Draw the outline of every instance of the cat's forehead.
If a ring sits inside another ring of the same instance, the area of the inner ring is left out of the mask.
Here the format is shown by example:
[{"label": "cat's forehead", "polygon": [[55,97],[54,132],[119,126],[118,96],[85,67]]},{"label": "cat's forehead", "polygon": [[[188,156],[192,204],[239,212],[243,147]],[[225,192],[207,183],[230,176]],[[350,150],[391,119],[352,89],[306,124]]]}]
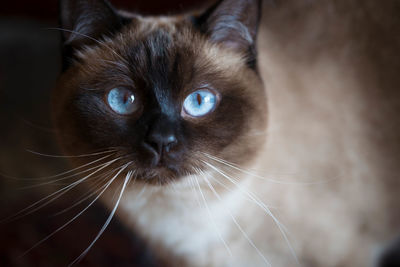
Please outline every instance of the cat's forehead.
[{"label": "cat's forehead", "polygon": [[206,65],[210,69],[220,70],[224,69],[230,73],[240,72],[246,64],[245,57],[221,47],[217,44],[211,43],[208,38],[194,28],[189,19],[182,17],[175,17],[141,17],[134,20],[113,37],[107,37],[101,40],[94,46],[86,47],[78,52],[78,57],[91,66],[99,66],[104,65],[104,62],[117,62],[124,65],[142,63],[149,60],[150,58],[160,60],[158,64],[167,64],[165,60],[172,61],[183,61],[197,66]]}]

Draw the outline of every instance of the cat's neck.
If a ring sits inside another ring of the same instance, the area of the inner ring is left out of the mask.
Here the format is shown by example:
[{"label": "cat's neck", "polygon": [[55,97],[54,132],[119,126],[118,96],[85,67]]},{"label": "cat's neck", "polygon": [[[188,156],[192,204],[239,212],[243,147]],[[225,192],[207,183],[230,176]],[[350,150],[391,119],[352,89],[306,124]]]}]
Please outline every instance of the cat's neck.
[{"label": "cat's neck", "polygon": [[[188,261],[190,258],[190,265],[206,266],[212,264],[220,264],[225,261],[230,252],[220,242],[232,243],[232,230],[227,226],[232,220],[228,212],[233,212],[239,221],[238,211],[243,204],[240,192],[231,185],[232,190],[220,190],[215,182],[211,181],[212,177],[207,174],[186,177],[185,181],[172,186],[156,187],[147,185],[135,185],[128,190],[120,207],[120,215],[124,221],[133,227],[147,239],[151,245],[159,251],[173,251],[175,257],[174,261],[179,260]],[[206,176],[214,186],[210,188],[203,180]],[[245,182],[239,182],[241,187],[245,187]]]}]

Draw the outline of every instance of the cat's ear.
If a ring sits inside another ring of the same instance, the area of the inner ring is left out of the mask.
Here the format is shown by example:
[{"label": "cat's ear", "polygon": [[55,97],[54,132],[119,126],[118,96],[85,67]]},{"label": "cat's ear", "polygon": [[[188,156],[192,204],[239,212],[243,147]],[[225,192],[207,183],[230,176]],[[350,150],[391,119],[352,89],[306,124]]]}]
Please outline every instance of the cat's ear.
[{"label": "cat's ear", "polygon": [[123,18],[117,14],[113,7],[106,0],[60,0],[59,2],[60,16],[59,14],[60,26],[62,28],[64,45],[73,48],[78,48],[84,45],[88,45],[94,43],[103,35],[109,35],[121,28],[124,23]]},{"label": "cat's ear", "polygon": [[[203,32],[205,32],[211,40],[213,42],[219,43],[227,47],[240,52],[248,53],[250,57],[256,57],[256,50],[255,50],[258,27],[261,15],[261,0],[220,0],[210,8],[203,14],[197,18],[197,22],[200,26]],[[255,58],[249,58],[249,60],[255,60]]]},{"label": "cat's ear", "polygon": [[123,17],[116,12],[109,2],[105,0],[59,0],[59,21],[62,34],[62,43],[63,41],[62,55],[63,59],[62,66],[63,71],[69,67],[75,57],[74,51],[86,45],[91,45],[99,42],[103,36],[109,36],[109,37],[122,28],[123,25],[129,23],[130,19]]},{"label": "cat's ear", "polygon": [[60,25],[63,30],[63,36],[65,44],[75,46],[79,46],[95,42],[94,40],[105,34],[111,34],[120,28],[123,24],[122,18],[118,15],[112,6],[106,0],[59,0],[60,16]]}]

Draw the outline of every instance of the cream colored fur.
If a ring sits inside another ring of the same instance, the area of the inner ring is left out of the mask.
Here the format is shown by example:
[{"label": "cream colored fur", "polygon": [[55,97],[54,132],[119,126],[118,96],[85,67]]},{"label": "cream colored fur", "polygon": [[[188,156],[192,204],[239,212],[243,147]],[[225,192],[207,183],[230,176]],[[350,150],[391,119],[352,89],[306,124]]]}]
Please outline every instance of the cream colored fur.
[{"label": "cream colored fur", "polygon": [[[217,188],[222,200],[218,199],[210,189],[203,175],[184,179],[178,184],[160,188],[140,185],[130,186],[120,207],[120,218],[147,238],[154,247],[163,249],[170,256],[178,257],[180,263],[190,266],[263,266],[267,264],[243,234],[243,230],[272,266],[296,266],[296,260],[289,247],[289,243],[293,248],[301,266],[335,266],[352,267],[373,266],[381,247],[400,232],[400,163],[400,129],[398,59],[399,40],[394,31],[390,39],[391,26],[398,22],[387,3],[337,1],[302,1],[281,3],[274,6],[266,5],[259,37],[259,64],[268,96],[269,122],[266,130],[257,134],[265,135],[266,143],[262,153],[254,163],[246,168],[266,179],[245,174],[233,169],[230,173],[233,178],[241,177],[240,189],[216,172],[210,172],[205,175]],[[270,215],[253,201],[252,197],[246,191],[251,192],[266,204],[281,223],[285,226],[288,242]],[[209,163],[224,170],[228,167],[209,158]],[[224,183],[231,191],[215,183],[214,178]],[[195,179],[199,181],[203,194],[197,188]],[[221,240],[220,235],[230,249],[231,255]],[[204,206],[203,196],[209,207]]]}]

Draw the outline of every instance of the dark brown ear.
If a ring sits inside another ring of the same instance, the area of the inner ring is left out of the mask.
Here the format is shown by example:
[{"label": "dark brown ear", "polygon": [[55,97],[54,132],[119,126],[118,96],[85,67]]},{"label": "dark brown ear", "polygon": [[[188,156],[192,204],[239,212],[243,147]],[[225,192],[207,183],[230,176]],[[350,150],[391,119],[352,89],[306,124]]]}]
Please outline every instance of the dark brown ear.
[{"label": "dark brown ear", "polygon": [[200,25],[202,31],[208,35],[212,42],[220,43],[225,46],[240,52],[248,53],[250,63],[255,60],[256,54],[256,39],[261,13],[261,0],[219,0],[216,4],[206,11],[203,15],[199,17],[197,21]]},{"label": "dark brown ear", "polygon": [[64,49],[64,59],[73,57],[73,51],[85,45],[90,45],[96,43],[103,36],[110,36],[121,28],[122,26],[128,22],[125,18],[121,17],[106,0],[60,0],[59,3],[60,12],[59,19],[62,33]]},{"label": "dark brown ear", "polygon": [[60,8],[60,25],[63,30],[64,28],[63,34],[65,43],[71,45],[78,45],[82,42],[86,44],[88,42],[90,43],[94,41],[90,38],[96,39],[105,34],[113,33],[114,31],[122,26],[122,21],[118,14],[114,10],[112,6],[106,0],[60,0],[59,4]]}]

